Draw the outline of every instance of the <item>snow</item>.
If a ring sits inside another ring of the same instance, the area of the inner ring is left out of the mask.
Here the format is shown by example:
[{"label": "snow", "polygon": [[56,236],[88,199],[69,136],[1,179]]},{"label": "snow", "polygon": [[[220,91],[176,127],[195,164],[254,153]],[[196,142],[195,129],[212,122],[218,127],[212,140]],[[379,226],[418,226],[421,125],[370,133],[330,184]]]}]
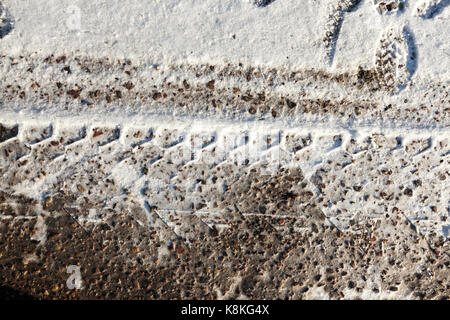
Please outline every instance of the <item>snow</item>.
[{"label": "snow", "polygon": [[419,54],[417,77],[448,80],[450,69],[448,31],[450,9],[444,8],[432,18],[419,15],[413,1],[408,1],[402,14],[380,15],[371,1],[364,0],[352,11],[345,14],[337,42],[335,60],[330,66],[324,58],[325,52],[322,41],[330,1],[322,0],[297,1],[293,0],[278,0],[265,7],[260,8],[245,0],[159,0],[149,1],[131,0],[126,2],[115,0],[55,0],[45,1],[35,0],[7,1],[3,3],[14,19],[13,31],[1,40],[1,51],[11,54],[22,54],[26,52],[53,53],[66,54],[70,51],[95,56],[125,57],[136,60],[151,59],[156,63],[170,62],[205,63],[241,62],[248,64],[295,68],[315,68],[335,70],[354,70],[361,65],[372,65],[378,38],[388,26],[407,27],[413,31]]},{"label": "snow", "polygon": [[[136,91],[187,78],[192,86],[202,86],[212,79],[210,74],[200,72],[197,77],[195,67],[204,64],[224,68],[229,64],[238,71],[240,65],[258,67],[268,75],[271,68],[280,74],[273,81],[266,77],[250,80],[234,75],[216,81],[216,89],[223,90],[236,87],[256,93],[266,90],[272,96],[295,96],[303,93],[308,99],[351,100],[362,104],[367,101],[374,102],[376,111],[392,104],[400,108],[394,118],[382,111],[378,118],[369,113],[358,118],[327,114],[298,114],[276,118],[265,115],[258,117],[245,112],[232,115],[208,112],[200,108],[191,112],[175,108],[176,102],[150,106],[132,99],[112,103],[105,107],[77,100],[69,101],[62,98],[1,102],[0,123],[11,125],[20,124],[19,138],[33,151],[42,146],[27,128],[50,128],[47,140],[72,127],[85,128],[90,132],[94,127],[117,128],[122,132],[139,128],[157,127],[174,132],[185,132],[188,138],[205,132],[220,139],[233,133],[250,132],[250,139],[257,141],[263,134],[292,133],[310,135],[316,142],[301,155],[301,161],[292,164],[300,167],[307,179],[311,179],[329,160],[344,156],[350,139],[354,138],[360,142],[371,135],[384,134],[390,138],[401,138],[406,145],[415,139],[435,142],[450,136],[447,109],[450,73],[449,32],[450,8],[447,1],[406,1],[404,9],[381,15],[371,0],[363,0],[353,9],[340,13],[342,25],[335,29],[335,48],[327,48],[323,41],[334,5],[325,0],[276,0],[261,8],[246,0],[130,0],[125,2],[117,0],[0,0],[2,4],[1,23],[11,25],[0,40],[0,85],[14,84],[31,93],[31,87],[38,81],[40,87],[51,88],[59,81],[89,89],[111,84],[119,75],[116,67],[100,69],[87,77],[81,67],[71,64],[71,71],[63,74],[59,65],[50,65],[43,62],[50,55],[67,57],[68,63],[81,56],[90,59],[130,59],[137,68],[133,78]],[[327,72],[332,75],[357,72],[359,68],[375,68],[379,49],[399,65],[393,72],[398,79],[397,87],[391,92],[362,89],[323,80],[284,81],[283,76],[294,70],[311,70]],[[167,188],[165,181],[174,178],[168,174],[148,179],[142,175],[137,166],[124,161],[112,165],[110,175],[116,181],[118,190],[127,190],[137,202],[148,204],[141,193],[144,188],[160,190]],[[34,183],[27,180],[14,186],[14,190],[40,201],[57,182],[57,177],[65,168],[54,166],[55,171]],[[110,160],[130,146],[121,134],[120,141],[113,141],[106,146],[115,148],[116,154],[100,147],[79,152],[93,159],[98,152]],[[413,122],[404,114],[415,114],[422,102],[432,107],[428,113]],[[225,156],[229,161],[243,152],[249,155],[260,154],[244,148],[226,149]],[[352,201],[339,204],[340,208],[354,214],[360,197],[353,194]],[[66,160],[74,167],[87,165],[85,158],[71,154]],[[441,186],[441,206],[447,205],[449,185],[448,179]],[[396,176],[395,186],[408,184],[410,176],[405,170]],[[429,205],[402,203],[416,214],[426,210]],[[37,228],[36,240],[45,241],[45,230],[40,219]],[[390,160],[392,165],[406,157],[401,151],[390,150],[394,155]],[[362,211],[369,216],[379,206],[379,202],[365,205]],[[329,203],[323,210],[330,218],[337,211],[330,198]],[[187,203],[174,202],[170,208],[184,214]],[[124,194],[109,194],[111,203],[120,202]],[[89,136],[79,147],[94,145],[93,137]],[[433,185],[434,173],[424,173],[424,179]],[[362,181],[374,195],[378,186],[373,184]],[[95,211],[89,213],[88,222],[99,221]],[[448,235],[448,224],[439,222],[443,233]],[[188,190],[192,182],[188,180],[179,186]],[[205,148],[194,149],[197,159]],[[250,158],[250,166],[262,158]],[[385,37],[387,43],[386,48],[379,46]],[[279,142],[273,155],[279,156]],[[263,144],[255,147],[264,153]],[[326,298],[319,290],[314,295]],[[331,60],[326,53],[334,50]],[[332,141],[338,135],[342,142]],[[443,86],[434,90],[435,83]],[[448,154],[441,159],[448,161]],[[27,72],[31,65],[33,73]]]},{"label": "snow", "polygon": [[[450,237],[449,213],[450,203],[450,117],[449,113],[450,59],[450,0],[393,0],[399,7],[387,11],[372,0],[0,0],[0,125],[18,127],[18,134],[0,141],[0,189],[38,201],[36,216],[27,216],[14,204],[15,215],[0,214],[0,221],[14,219],[35,220],[32,239],[43,246],[47,240],[46,211],[41,203],[61,194],[71,194],[75,200],[65,204],[78,213],[72,217],[86,228],[107,221],[108,214],[123,214],[140,209],[144,214],[137,223],[157,227],[159,240],[166,244],[158,250],[159,264],[168,261],[172,239],[197,240],[197,229],[229,227],[226,213],[229,190],[243,177],[265,179],[266,174],[278,178],[276,169],[299,169],[312,196],[308,203],[319,207],[329,223],[345,231],[356,220],[358,224],[372,219],[383,226],[380,232],[387,239],[406,231],[401,226],[383,225],[383,217],[389,213],[403,214],[422,233]],[[399,286],[399,292],[387,292],[382,287],[382,272],[373,264],[363,291],[344,289],[345,298],[381,299],[414,298],[408,288]],[[261,212],[244,194],[232,199],[242,214],[287,219],[301,211],[306,202],[292,205],[292,212]],[[373,71],[386,86],[382,89],[353,83],[359,71]],[[228,292],[216,287],[218,299],[230,299],[242,284],[243,276],[231,278]],[[252,111],[242,98],[248,93],[256,96],[262,93],[267,100]],[[310,288],[306,297],[311,299],[331,299],[330,295],[320,286]],[[115,92],[119,89],[121,97],[114,100],[89,98],[88,92]],[[299,104],[306,101],[320,105],[315,112],[302,110]],[[175,94],[180,90],[193,94],[184,100]],[[268,283],[274,275],[267,271],[260,278]],[[155,98],[156,91],[168,93],[169,99]],[[24,257],[24,264],[38,260],[35,255]],[[336,81],[329,79],[347,74],[350,80]],[[296,107],[290,108],[287,99],[296,99]],[[229,102],[216,109],[215,100]],[[280,284],[280,293],[293,283]],[[215,79],[214,90],[204,85]],[[185,87],[182,79],[187,79],[192,92]],[[275,166],[263,168],[264,159]],[[306,227],[296,228],[295,232],[306,232]],[[365,110],[356,117],[358,107]],[[321,110],[323,101],[331,102]],[[249,299],[243,293],[237,299]]]}]

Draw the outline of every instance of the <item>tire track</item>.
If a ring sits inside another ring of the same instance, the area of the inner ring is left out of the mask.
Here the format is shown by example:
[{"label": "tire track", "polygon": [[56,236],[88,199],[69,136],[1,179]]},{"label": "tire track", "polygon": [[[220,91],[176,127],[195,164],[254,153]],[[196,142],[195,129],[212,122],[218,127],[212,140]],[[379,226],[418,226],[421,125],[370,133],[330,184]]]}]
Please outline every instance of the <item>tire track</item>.
[{"label": "tire track", "polygon": [[[2,189],[9,192],[30,195],[43,202],[51,195],[70,194],[75,195],[74,205],[86,209],[86,202],[99,211],[112,209],[125,199],[157,215],[176,235],[185,239],[195,239],[194,227],[223,229],[228,222],[221,214],[231,208],[248,215],[266,215],[270,217],[291,217],[300,221],[303,206],[313,204],[319,206],[330,222],[341,230],[351,229],[355,221],[383,219],[383,212],[401,211],[424,234],[447,235],[449,202],[445,195],[448,189],[450,160],[448,156],[450,148],[449,134],[422,132],[405,136],[402,132],[346,131],[329,132],[280,128],[270,130],[266,127],[234,130],[225,124],[209,123],[208,129],[199,130],[188,125],[121,126],[84,125],[75,127],[61,125],[19,126],[3,126],[5,140],[0,144]],[[47,138],[30,146],[26,146],[37,137]],[[50,128],[55,128],[51,136],[43,135]],[[10,131],[18,130],[17,136],[11,136]]]},{"label": "tire track", "polygon": [[[105,113],[123,116],[142,115],[164,115],[179,118],[213,118],[243,120],[284,120],[296,123],[328,120],[350,127],[354,122],[380,124],[388,122],[405,123],[427,126],[446,126],[450,121],[446,107],[450,102],[445,83],[421,83],[418,78],[412,84],[409,80],[414,72],[415,47],[409,32],[401,32],[396,39],[383,38],[376,64],[372,70],[361,69],[348,73],[336,74],[315,70],[298,70],[294,71],[237,65],[179,65],[155,66],[140,62],[136,64],[128,60],[93,59],[67,55],[43,57],[36,54],[18,57],[1,56],[0,67],[10,70],[7,74],[15,74],[14,79],[6,78],[0,79],[0,102],[4,111],[3,122],[8,112],[20,113],[24,116],[38,116],[40,112],[61,116],[88,115],[95,114],[99,117]],[[394,91],[396,83],[404,89],[400,92]],[[71,69],[71,74],[60,70]],[[410,95],[412,89],[416,94]],[[400,55],[393,59],[394,54]]]}]

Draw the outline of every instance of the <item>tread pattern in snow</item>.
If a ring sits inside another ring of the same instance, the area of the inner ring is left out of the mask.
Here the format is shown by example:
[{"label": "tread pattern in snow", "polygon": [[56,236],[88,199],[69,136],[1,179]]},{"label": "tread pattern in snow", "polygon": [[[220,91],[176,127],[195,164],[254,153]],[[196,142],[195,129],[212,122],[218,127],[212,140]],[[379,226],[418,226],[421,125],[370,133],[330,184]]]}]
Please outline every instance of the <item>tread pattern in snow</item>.
[{"label": "tread pattern in snow", "polygon": [[11,135],[0,144],[0,172],[3,191],[35,193],[41,201],[50,195],[71,195],[79,208],[88,208],[103,212],[125,203],[135,203],[151,215],[155,214],[178,236],[188,239],[195,239],[195,233],[191,233],[193,223],[202,228],[219,229],[228,226],[226,210],[235,209],[243,214],[268,216],[276,219],[296,219],[299,233],[303,229],[302,211],[305,206],[317,205],[333,225],[342,230],[350,229],[359,221],[375,221],[394,211],[403,213],[424,234],[447,235],[449,202],[445,195],[449,193],[450,140],[444,136],[436,137],[423,134],[410,137],[375,132],[356,137],[344,132],[325,134],[287,129],[257,134],[251,130],[242,129],[237,132],[232,129],[222,131],[212,125],[208,130],[199,130],[188,127],[173,128],[157,125],[151,127],[77,126],[50,126],[30,127],[20,125],[17,136]]}]

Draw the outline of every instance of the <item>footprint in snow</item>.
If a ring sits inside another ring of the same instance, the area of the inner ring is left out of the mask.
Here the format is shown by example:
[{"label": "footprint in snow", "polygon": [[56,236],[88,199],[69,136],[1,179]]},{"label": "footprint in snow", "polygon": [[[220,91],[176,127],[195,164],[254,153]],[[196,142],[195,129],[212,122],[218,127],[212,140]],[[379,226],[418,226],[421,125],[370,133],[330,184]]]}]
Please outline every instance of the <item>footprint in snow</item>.
[{"label": "footprint in snow", "polygon": [[1,39],[5,36],[10,33],[13,27],[13,20],[8,11],[2,4],[0,1],[0,39]]},{"label": "footprint in snow", "polygon": [[[377,74],[380,79],[380,85],[391,91],[398,91],[403,89],[411,79],[417,68],[417,49],[415,45],[413,31],[406,25],[398,27],[390,27],[383,31],[379,39],[379,43],[375,55],[375,69]],[[371,0],[376,12],[384,16],[391,16],[393,20],[398,16],[409,13],[411,20],[414,16],[424,19],[430,19],[442,12],[444,8],[450,4],[450,0],[419,0],[412,5],[406,0]],[[334,56],[341,27],[346,13],[357,10],[361,0],[334,0],[330,6],[323,41],[326,48],[327,59],[330,65],[333,63]]]}]

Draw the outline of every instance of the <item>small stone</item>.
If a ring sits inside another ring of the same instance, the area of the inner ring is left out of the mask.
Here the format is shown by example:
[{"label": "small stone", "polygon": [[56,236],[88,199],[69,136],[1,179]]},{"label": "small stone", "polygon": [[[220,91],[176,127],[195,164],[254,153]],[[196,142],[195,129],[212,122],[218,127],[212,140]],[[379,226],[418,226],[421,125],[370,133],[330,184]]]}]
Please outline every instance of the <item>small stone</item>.
[{"label": "small stone", "polygon": [[161,98],[162,96],[163,95],[159,92],[157,92],[153,94],[152,98],[153,100],[157,100]]},{"label": "small stone", "polygon": [[60,71],[64,72],[68,72],[66,73],[71,74],[71,70],[69,66],[67,66],[61,69],[63,70]]},{"label": "small stone", "polygon": [[422,186],[422,181],[418,179],[413,181],[414,186],[415,186],[417,187]]},{"label": "small stone", "polygon": [[413,190],[409,188],[406,188],[404,192],[404,194],[410,197],[413,195]]},{"label": "small stone", "polygon": [[207,88],[211,89],[209,90],[214,90],[215,86],[215,82],[216,81],[212,80],[210,81],[206,84]]},{"label": "small stone", "polygon": [[292,109],[296,107],[297,105],[298,104],[288,99],[286,99],[286,103],[289,108]]},{"label": "small stone", "polygon": [[134,84],[130,82],[127,82],[121,85],[126,88],[128,90],[130,90],[134,88]]},{"label": "small stone", "polygon": [[67,91],[67,94],[71,96],[74,99],[76,99],[80,97],[80,95],[81,91],[79,90],[71,90]]},{"label": "small stone", "polygon": [[399,289],[397,287],[393,286],[389,287],[389,290],[392,291],[396,291]]}]

